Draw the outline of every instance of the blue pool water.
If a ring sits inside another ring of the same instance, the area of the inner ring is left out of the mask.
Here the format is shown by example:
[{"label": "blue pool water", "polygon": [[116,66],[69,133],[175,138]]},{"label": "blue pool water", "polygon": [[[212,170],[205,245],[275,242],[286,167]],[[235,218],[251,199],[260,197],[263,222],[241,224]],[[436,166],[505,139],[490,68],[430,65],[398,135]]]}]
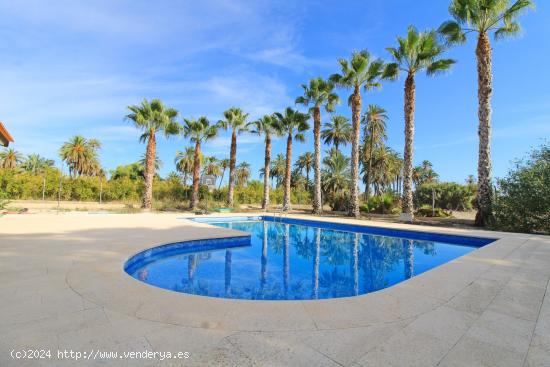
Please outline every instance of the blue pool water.
[{"label": "blue pool water", "polygon": [[185,242],[157,247],[136,255],[125,264],[125,270],[135,278],[152,285],[180,292],[206,296],[243,299],[280,300],[324,299],[360,295],[388,287],[450,261],[494,240],[491,239],[440,235],[409,231],[398,231],[373,227],[356,226],[289,219],[266,218],[240,218],[220,221],[204,220],[216,226],[234,229],[250,233],[250,237],[240,237],[217,240],[206,240]]}]

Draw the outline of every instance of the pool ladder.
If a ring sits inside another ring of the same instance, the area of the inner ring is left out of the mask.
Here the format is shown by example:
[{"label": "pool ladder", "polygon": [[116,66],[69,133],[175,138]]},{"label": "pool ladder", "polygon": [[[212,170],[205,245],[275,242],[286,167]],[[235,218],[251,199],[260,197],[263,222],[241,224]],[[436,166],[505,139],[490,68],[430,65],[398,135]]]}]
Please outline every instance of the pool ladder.
[{"label": "pool ladder", "polygon": [[281,208],[275,208],[273,212],[274,222],[277,222],[277,218],[279,218],[279,222],[282,222],[282,220],[287,213],[283,210],[283,206],[279,207]]}]

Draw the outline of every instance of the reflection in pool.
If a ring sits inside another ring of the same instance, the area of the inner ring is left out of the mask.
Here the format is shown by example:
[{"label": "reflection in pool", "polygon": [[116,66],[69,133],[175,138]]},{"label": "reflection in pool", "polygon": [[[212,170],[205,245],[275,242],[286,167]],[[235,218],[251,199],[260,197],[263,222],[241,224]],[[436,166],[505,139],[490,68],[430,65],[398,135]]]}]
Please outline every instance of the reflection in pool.
[{"label": "reflection in pool", "polygon": [[184,244],[169,251],[160,251],[152,256],[130,260],[126,267],[127,272],[134,277],[152,285],[180,292],[207,296],[244,299],[279,300],[321,299],[353,296],[368,293],[388,287],[472,251],[481,245],[460,245],[443,242],[358,233],[294,224],[258,220],[254,221],[211,223],[214,225],[243,231],[251,234],[250,240],[245,238],[221,241],[221,243],[200,241],[198,245]]}]

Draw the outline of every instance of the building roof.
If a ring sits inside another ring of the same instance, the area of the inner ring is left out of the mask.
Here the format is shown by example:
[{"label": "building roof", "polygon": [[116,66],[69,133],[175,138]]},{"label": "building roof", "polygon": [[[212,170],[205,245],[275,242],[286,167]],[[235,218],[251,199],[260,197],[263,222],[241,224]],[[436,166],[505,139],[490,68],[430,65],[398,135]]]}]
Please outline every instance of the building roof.
[{"label": "building roof", "polygon": [[12,142],[14,141],[13,137],[12,137],[4,126],[2,122],[0,122],[0,145],[8,146],[10,142]]}]

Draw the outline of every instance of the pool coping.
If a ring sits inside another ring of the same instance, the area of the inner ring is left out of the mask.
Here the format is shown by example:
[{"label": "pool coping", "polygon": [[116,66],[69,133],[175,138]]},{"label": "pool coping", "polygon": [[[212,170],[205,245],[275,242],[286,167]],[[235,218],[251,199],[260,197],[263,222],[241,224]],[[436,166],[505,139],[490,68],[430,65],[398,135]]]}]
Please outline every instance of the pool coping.
[{"label": "pool coping", "polygon": [[[393,229],[490,238],[497,238],[494,242],[412,278],[385,289],[359,296],[319,300],[284,301],[262,301],[216,298],[184,294],[151,286],[133,278],[124,271],[123,264],[134,254],[152,247],[156,247],[170,242],[143,244],[129,244],[123,249],[115,253],[110,259],[99,264],[93,261],[77,263],[67,274],[66,281],[70,288],[90,302],[136,318],[169,324],[191,327],[237,331],[288,331],[348,328],[399,322],[416,317],[446,304],[464,288],[495,266],[506,264],[506,258],[533,235],[411,225],[328,217],[315,217],[303,215],[288,215],[289,218],[352,224]],[[248,233],[225,229],[178,218],[170,218],[181,221],[182,226],[192,232],[193,228],[202,227],[203,233],[189,233],[187,240],[204,240],[234,236],[248,236]],[[243,216],[238,213],[221,213],[209,217],[226,217]],[[245,216],[261,216],[267,213],[253,213]],[[182,242],[181,238],[174,238],[172,242]]]}]

